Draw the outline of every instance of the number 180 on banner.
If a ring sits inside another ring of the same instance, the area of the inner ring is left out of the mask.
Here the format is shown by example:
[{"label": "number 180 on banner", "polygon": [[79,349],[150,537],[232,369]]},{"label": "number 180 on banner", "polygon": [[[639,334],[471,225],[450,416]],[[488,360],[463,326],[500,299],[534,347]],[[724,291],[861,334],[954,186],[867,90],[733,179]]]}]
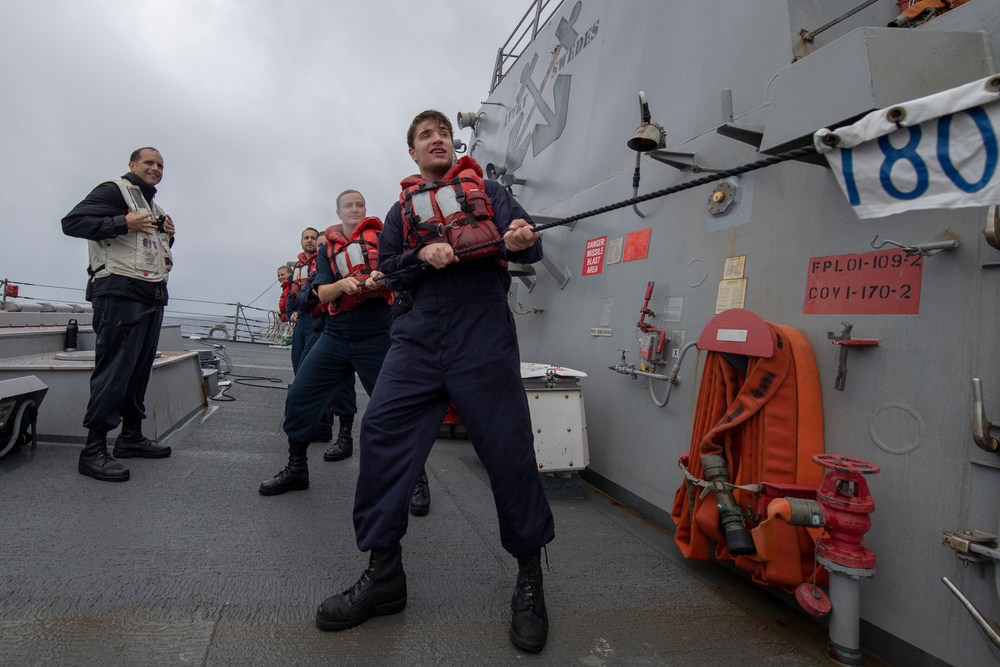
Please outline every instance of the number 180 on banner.
[{"label": "number 180 on banner", "polygon": [[853,125],[832,131],[822,130],[816,134],[816,148],[825,154],[833,172],[854,211],[861,218],[878,217],[916,209],[973,207],[1000,203],[1000,103],[995,88],[1000,86],[1000,77],[994,77],[889,108],[873,112]]}]

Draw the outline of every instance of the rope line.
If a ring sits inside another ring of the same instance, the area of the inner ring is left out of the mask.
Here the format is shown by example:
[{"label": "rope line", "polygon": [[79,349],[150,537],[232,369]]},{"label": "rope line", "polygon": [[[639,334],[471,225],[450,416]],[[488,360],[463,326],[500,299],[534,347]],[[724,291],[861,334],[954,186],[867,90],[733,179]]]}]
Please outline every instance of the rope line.
[{"label": "rope line", "polygon": [[278,283],[277,279],[273,282],[263,291],[256,297],[243,307],[247,308],[252,307],[253,302],[254,303],[263,296],[273,287]]},{"label": "rope line", "polygon": [[[683,183],[579,213],[556,221],[535,226],[535,232],[541,232],[554,227],[569,224],[584,219],[683,191],[756,170],[816,152],[815,146],[809,145],[727,170],[717,172]],[[501,243],[503,238],[464,248],[454,254],[460,255]]]},{"label": "rope line", "polygon": [[[816,153],[815,146],[809,145],[729,169],[717,172],[689,181],[586,211],[554,221],[534,226],[534,230],[539,233],[551,228],[568,224],[587,218],[638,204],[647,201],[715,182],[734,176],[740,175],[782,162],[795,159],[807,155]],[[504,239],[500,238],[464,248],[455,252],[456,255],[462,255],[502,243]],[[424,268],[427,264],[416,267],[405,267],[384,275],[389,276]]]}]

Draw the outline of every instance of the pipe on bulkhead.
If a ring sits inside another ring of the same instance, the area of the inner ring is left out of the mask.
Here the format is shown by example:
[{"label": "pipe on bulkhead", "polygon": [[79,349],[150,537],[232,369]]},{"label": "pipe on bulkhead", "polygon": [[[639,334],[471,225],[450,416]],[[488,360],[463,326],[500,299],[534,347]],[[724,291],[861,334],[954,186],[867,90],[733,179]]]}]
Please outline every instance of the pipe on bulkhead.
[{"label": "pipe on bulkhead", "polygon": [[[829,575],[829,597],[831,609],[828,628],[829,636],[828,657],[840,664],[854,667],[863,664],[860,649],[860,576],[830,563],[824,563]],[[776,517],[793,526],[815,527],[824,526],[826,522],[821,504],[814,500],[790,497],[775,499],[767,505],[767,519]],[[815,615],[814,611],[806,609]]]},{"label": "pipe on bulkhead", "polygon": [[[651,115],[644,91],[639,91],[640,113],[641,123],[627,142],[627,146],[636,152],[636,161],[633,176],[633,184],[632,197],[637,198],[640,179],[640,172],[641,154],[659,148],[663,148],[665,132],[662,127],[651,120]],[[635,213],[641,218],[646,218],[645,214],[639,210],[637,204],[633,204],[632,207]]]},{"label": "pipe on bulkhead", "polygon": [[829,594],[832,607],[829,624],[829,638],[828,657],[841,664],[853,667],[864,665],[860,649],[860,577],[842,572],[833,571],[827,568],[830,575]]},{"label": "pipe on bulkhead", "polygon": [[[666,375],[638,370],[634,365],[622,362],[614,366],[608,366],[609,370],[636,378],[640,376],[649,378],[649,386],[651,398],[658,407],[665,407],[671,395],[672,386],[679,383],[678,374],[681,364],[688,350],[697,345],[697,341],[693,341],[682,346],[677,359],[670,373]],[[656,398],[652,383],[654,380],[667,381],[667,392],[662,401]]]},{"label": "pipe on bulkhead", "polygon": [[816,559],[830,575],[830,612],[828,657],[840,664],[855,667],[863,664],[860,642],[860,578],[875,576],[876,555],[864,547],[861,539],[871,526],[870,516],[876,507],[862,475],[878,473],[879,466],[857,459],[829,454],[817,454],[812,457],[814,462],[828,469],[814,499],[783,498],[770,501],[767,510],[768,518],[779,517],[791,525],[826,528],[824,535],[816,543]]},{"label": "pipe on bulkhead", "polygon": [[666,378],[667,383],[667,391],[662,401],[658,400],[655,394],[652,377],[649,382],[649,388],[651,397],[655,405],[660,408],[665,407],[670,398],[672,387],[679,383],[678,374],[681,364],[688,350],[697,345],[697,341],[692,341],[681,347],[677,360]]},{"label": "pipe on bulkhead", "polygon": [[[634,198],[638,197],[638,191],[640,180],[640,169],[641,153],[636,152],[636,156],[632,186],[632,197]],[[634,211],[639,217],[643,219],[647,216],[639,209],[637,204],[633,204],[632,207]]]},{"label": "pipe on bulkhead", "polygon": [[607,367],[611,370],[624,375],[629,375],[634,378],[638,376],[646,377],[657,380],[666,381],[670,381],[670,376],[662,374],[652,373],[640,370],[635,365],[621,363],[614,366]]}]

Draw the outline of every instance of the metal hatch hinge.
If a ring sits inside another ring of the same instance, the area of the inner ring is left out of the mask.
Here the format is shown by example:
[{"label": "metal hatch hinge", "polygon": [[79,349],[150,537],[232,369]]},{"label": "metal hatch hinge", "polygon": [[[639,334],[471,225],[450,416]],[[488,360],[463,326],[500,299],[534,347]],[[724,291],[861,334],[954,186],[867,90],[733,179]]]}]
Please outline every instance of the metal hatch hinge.
[{"label": "metal hatch hinge", "polygon": [[944,531],[943,544],[957,552],[959,558],[966,562],[973,563],[987,563],[991,560],[1000,560],[1000,552],[996,548],[998,543],[996,535],[976,530],[964,531]]}]

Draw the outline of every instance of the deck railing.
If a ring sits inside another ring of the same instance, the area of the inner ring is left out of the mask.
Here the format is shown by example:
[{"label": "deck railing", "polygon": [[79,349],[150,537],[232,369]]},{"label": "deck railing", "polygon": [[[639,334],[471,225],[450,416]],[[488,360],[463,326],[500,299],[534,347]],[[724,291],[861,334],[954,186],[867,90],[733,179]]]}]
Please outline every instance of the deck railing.
[{"label": "deck railing", "polygon": [[498,50],[496,58],[494,71],[490,87],[491,94],[510,70],[514,63],[536,37],[541,29],[562,5],[565,0],[534,0],[506,41]]},{"label": "deck railing", "polygon": [[[170,304],[178,302],[210,305],[236,309],[232,315],[180,310],[168,306],[164,313],[165,321],[185,327],[191,333],[211,338],[218,332],[222,332],[224,339],[232,341],[242,340],[257,343],[280,343],[290,336],[292,326],[280,320],[280,315],[276,310],[257,307],[251,305],[274,287],[274,282],[248,304],[170,297]],[[56,302],[50,298],[40,298],[25,294],[24,287],[57,290],[80,293],[85,292],[83,288],[47,285],[6,279],[0,279],[0,309],[7,309],[6,301],[29,301],[41,303]],[[59,299],[58,303],[89,308],[89,304],[80,300],[81,294],[77,298]]]}]

